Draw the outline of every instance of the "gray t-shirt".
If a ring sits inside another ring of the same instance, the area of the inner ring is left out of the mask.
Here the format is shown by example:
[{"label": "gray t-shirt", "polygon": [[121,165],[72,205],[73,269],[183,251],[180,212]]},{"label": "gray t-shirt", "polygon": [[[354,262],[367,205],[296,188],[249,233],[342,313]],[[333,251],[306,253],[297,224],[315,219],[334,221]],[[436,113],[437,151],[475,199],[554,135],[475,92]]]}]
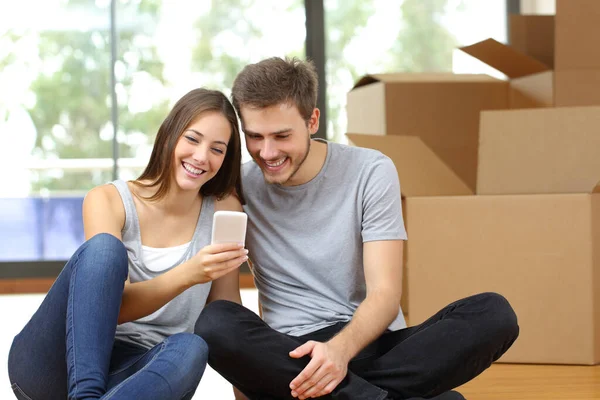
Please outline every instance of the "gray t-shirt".
[{"label": "gray t-shirt", "polygon": [[[254,266],[254,276],[265,321],[275,330],[295,336],[301,336],[342,321],[349,321],[366,295],[363,261],[363,242],[406,239],[401,207],[400,185],[394,163],[379,151],[327,142],[327,160],[317,176],[308,183],[289,187],[266,183],[259,167],[253,161],[243,164],[244,191],[247,202],[244,208],[249,217],[247,247]],[[390,329],[395,330],[406,326],[401,309]]]},{"label": "gray t-shirt", "polygon": [[[173,334],[185,332],[192,333],[196,321],[204,307],[211,288],[211,282],[192,286],[177,296],[168,303],[155,312],[145,317],[118,325],[116,331],[116,339],[150,348],[154,346]],[[138,216],[131,193],[125,181],[118,180],[111,183],[119,190],[126,214],[125,223],[122,233],[122,241],[127,251],[129,266],[129,277],[131,284],[152,279],[181,264],[192,257],[205,246],[210,244],[214,206],[214,198],[210,196],[204,197],[199,217],[193,237],[187,249],[179,261],[161,271],[155,272],[144,265],[142,254],[142,246]]]}]

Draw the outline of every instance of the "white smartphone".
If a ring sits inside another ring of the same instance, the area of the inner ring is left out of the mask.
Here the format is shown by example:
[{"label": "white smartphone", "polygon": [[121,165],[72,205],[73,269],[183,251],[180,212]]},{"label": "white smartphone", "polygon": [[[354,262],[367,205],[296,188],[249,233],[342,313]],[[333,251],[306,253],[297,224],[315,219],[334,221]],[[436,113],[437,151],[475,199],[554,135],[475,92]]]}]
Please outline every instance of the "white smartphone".
[{"label": "white smartphone", "polygon": [[241,243],[245,245],[245,241],[247,222],[247,214],[243,212],[231,211],[216,211],[213,216],[212,235],[211,244],[226,243]]}]

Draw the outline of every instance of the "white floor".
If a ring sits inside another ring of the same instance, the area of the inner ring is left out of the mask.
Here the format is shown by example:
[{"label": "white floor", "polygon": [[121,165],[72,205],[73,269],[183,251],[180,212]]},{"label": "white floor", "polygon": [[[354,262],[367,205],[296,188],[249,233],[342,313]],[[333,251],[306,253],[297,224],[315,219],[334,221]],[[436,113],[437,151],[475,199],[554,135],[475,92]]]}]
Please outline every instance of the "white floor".
[{"label": "white floor", "polygon": [[[0,399],[9,399],[14,398],[8,378],[7,365],[8,352],[13,338],[22,328],[37,308],[43,299],[44,295],[0,295],[0,304],[2,327],[0,330]],[[193,399],[208,399],[231,400],[235,399],[230,384],[217,373],[208,366],[196,393]],[[250,309],[256,312],[258,308],[257,291],[254,289],[244,289],[242,292],[242,300],[244,305]]]}]

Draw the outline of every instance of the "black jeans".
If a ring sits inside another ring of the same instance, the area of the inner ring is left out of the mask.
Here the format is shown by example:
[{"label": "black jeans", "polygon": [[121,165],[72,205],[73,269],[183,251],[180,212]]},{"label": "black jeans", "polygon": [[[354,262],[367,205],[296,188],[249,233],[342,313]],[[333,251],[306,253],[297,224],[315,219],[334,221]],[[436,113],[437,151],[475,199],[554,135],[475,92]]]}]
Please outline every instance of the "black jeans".
[{"label": "black jeans", "polygon": [[[495,293],[483,293],[454,302],[444,308],[422,324],[393,332],[386,332],[364,349],[349,363],[348,374],[330,395],[322,397],[329,399],[377,400],[386,398],[405,399],[416,397],[434,397],[461,385],[477,376],[508,350],[517,337],[519,330],[515,313],[505,298]],[[292,359],[287,353],[309,340],[326,341],[343,328],[344,324],[340,323],[301,337],[293,337],[273,330],[253,312],[240,305],[226,301],[214,301],[205,308],[198,320],[195,330],[209,345],[209,364],[224,377],[251,399],[293,399],[289,384],[310,361],[309,355],[299,359]]]}]

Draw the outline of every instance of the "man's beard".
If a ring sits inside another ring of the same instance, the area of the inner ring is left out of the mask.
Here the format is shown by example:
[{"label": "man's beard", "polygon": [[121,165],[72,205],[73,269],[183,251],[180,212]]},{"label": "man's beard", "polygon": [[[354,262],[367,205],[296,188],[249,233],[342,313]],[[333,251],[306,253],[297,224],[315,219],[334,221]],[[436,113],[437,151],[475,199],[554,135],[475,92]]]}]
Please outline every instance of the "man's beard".
[{"label": "man's beard", "polygon": [[[285,185],[288,182],[296,175],[301,167],[306,160],[310,151],[311,145],[311,138],[309,135],[308,138],[306,150],[301,160],[289,176],[289,177],[282,182],[275,182],[270,181],[267,179],[267,175],[263,170],[263,177],[266,183],[269,184]],[[293,164],[291,167],[294,168]]]}]

